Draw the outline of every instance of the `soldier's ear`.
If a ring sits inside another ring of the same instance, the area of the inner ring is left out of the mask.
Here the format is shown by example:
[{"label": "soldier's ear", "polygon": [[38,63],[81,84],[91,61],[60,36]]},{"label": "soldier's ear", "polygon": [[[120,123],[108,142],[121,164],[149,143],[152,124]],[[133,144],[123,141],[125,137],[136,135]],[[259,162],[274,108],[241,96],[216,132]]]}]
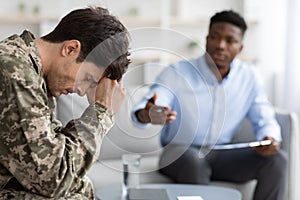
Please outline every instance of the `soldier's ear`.
[{"label": "soldier's ear", "polygon": [[239,50],[240,53],[243,49],[244,45],[242,44]]},{"label": "soldier's ear", "polygon": [[80,41],[76,40],[68,40],[64,42],[62,46],[61,52],[62,56],[66,57],[69,56],[75,56],[77,57],[79,55],[81,47],[81,45]]}]

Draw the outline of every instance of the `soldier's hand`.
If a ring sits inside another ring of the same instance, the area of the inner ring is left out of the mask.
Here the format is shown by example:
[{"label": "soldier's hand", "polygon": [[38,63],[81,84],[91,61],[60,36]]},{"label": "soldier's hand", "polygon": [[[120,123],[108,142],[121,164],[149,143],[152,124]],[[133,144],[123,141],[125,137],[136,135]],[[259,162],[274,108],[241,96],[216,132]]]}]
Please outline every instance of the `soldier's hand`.
[{"label": "soldier's hand", "polygon": [[157,93],[155,93],[152,98],[149,99],[144,109],[138,110],[136,113],[136,115],[139,121],[143,123],[162,124],[167,124],[172,122],[176,119],[176,115],[177,115],[176,111],[170,111],[172,110],[168,107],[164,106],[159,106],[155,104],[157,97]]},{"label": "soldier's hand", "polygon": [[117,82],[116,80],[112,80],[108,78],[104,77],[102,78],[101,78],[98,84],[95,88],[91,88],[87,90],[87,97],[90,104],[97,102],[103,105],[104,106],[114,114],[119,110],[124,100],[126,95],[126,91],[123,87],[122,82]]}]

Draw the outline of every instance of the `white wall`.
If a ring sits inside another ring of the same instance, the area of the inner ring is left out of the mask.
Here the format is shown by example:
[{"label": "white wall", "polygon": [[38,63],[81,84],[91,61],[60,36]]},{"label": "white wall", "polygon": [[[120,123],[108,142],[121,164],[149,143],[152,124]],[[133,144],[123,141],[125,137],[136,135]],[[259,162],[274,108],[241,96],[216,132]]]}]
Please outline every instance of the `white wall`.
[{"label": "white wall", "polygon": [[[282,106],[282,102],[284,74],[285,67],[286,61],[286,37],[287,31],[286,27],[287,21],[287,0],[265,0],[260,2],[262,3],[261,8],[260,27],[259,34],[256,38],[259,45],[256,49],[258,53],[258,67],[269,81],[269,86],[270,95],[275,105]],[[276,80],[270,80],[275,77],[269,77],[273,74],[277,75],[276,76]]]},{"label": "white wall", "polygon": [[287,45],[285,53],[286,57],[285,80],[285,84],[283,96],[284,101],[282,101],[285,108],[295,112],[300,116],[300,106],[299,102],[300,90],[300,81],[299,76],[300,72],[299,61],[300,32],[300,22],[299,24],[300,16],[300,0],[288,0],[289,5],[288,6],[288,11],[289,9],[288,16],[287,29],[288,31],[286,39],[287,41]]}]

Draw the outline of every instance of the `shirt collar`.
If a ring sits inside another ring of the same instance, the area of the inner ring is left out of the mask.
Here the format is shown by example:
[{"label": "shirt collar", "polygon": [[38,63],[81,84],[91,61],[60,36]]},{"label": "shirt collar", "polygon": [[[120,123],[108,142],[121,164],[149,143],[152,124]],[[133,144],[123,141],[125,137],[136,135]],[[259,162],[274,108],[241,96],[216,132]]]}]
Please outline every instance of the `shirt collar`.
[{"label": "shirt collar", "polygon": [[197,59],[196,60],[196,64],[197,68],[200,72],[203,77],[207,83],[211,85],[215,85],[219,83],[218,82],[217,79],[213,73],[210,69],[206,61],[205,56],[206,55],[203,55]]},{"label": "shirt collar", "polygon": [[[218,83],[217,79],[213,73],[210,69],[208,65],[206,60],[205,55],[203,55],[197,59],[196,62],[197,63],[196,65],[198,69],[204,76],[206,81],[211,84],[216,84]],[[234,59],[231,63],[230,65],[230,69],[229,73],[225,76],[221,82],[221,84],[231,79],[231,77],[233,77],[236,72],[238,68],[237,66],[241,63],[240,62],[238,59]]]},{"label": "shirt collar", "polygon": [[239,66],[241,62],[240,60],[236,59],[235,59],[231,62],[230,66],[230,70],[226,77],[225,76],[223,80],[227,80],[233,78],[231,77],[235,76],[236,71],[237,73],[238,67],[236,66]]}]

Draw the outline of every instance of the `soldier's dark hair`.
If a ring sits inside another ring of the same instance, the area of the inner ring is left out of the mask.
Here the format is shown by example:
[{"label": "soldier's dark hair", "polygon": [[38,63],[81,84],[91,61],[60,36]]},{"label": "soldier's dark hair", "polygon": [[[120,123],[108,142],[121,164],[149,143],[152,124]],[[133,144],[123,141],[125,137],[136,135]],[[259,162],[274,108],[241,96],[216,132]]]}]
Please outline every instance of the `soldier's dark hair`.
[{"label": "soldier's dark hair", "polygon": [[236,12],[232,10],[227,10],[216,13],[215,15],[211,17],[209,27],[210,29],[212,25],[213,24],[217,22],[227,22],[232,24],[240,28],[242,32],[243,36],[247,29],[247,25],[243,17]]},{"label": "soldier's dark hair", "polygon": [[64,17],[61,20],[52,32],[42,37],[46,41],[54,43],[59,43],[68,40],[78,40],[81,44],[81,50],[76,62],[81,62],[85,61],[93,63],[100,67],[106,67],[105,73],[108,78],[115,80],[120,80],[122,76],[126,71],[130,62],[128,58],[129,54],[128,50],[129,46],[129,34],[126,28],[115,16],[111,15],[107,9],[99,7],[87,7],[89,8],[80,9],[72,11]]}]

